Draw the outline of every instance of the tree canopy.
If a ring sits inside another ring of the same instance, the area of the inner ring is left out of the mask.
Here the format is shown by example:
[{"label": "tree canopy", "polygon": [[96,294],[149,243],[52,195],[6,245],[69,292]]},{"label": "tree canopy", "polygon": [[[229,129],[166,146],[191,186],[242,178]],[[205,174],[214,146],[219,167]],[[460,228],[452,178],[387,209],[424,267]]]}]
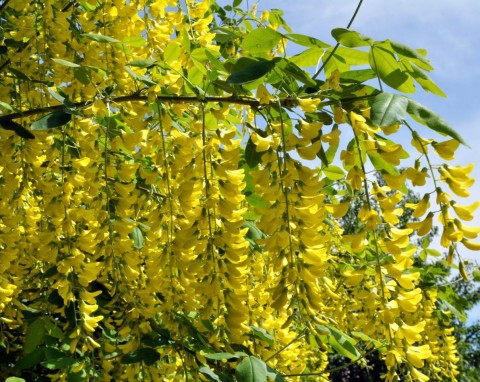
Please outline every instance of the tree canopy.
[{"label": "tree canopy", "polygon": [[[332,30],[335,45],[290,30],[282,10],[260,10],[241,0],[221,4],[211,0],[3,0],[0,11],[0,375],[11,380],[98,381],[122,380],[169,381],[328,381],[331,373],[345,366],[331,365],[333,353],[364,368],[374,352],[384,364],[384,381],[456,381],[458,356],[451,319],[465,320],[462,302],[453,288],[443,284],[449,272],[414,259],[444,256],[432,243],[435,226],[439,225],[439,245],[446,250],[442,265],[456,267],[464,279],[480,277],[462,258],[463,249],[477,250],[480,228],[469,225],[480,202],[464,205],[460,199],[469,195],[472,166],[458,166],[451,162],[464,140],[443,118],[414,99],[416,88],[446,96],[427,74],[434,69],[425,52],[391,40],[376,41],[347,27]],[[421,191],[420,200],[409,200],[409,188]]]}]

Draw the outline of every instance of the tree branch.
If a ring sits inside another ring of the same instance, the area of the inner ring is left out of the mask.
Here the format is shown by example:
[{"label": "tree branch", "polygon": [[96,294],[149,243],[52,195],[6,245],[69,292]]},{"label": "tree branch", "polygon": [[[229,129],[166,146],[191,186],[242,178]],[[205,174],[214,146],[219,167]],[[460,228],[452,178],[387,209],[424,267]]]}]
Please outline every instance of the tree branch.
[{"label": "tree branch", "polygon": [[[262,104],[257,100],[253,98],[231,96],[229,97],[221,97],[209,96],[205,97],[191,96],[165,95],[160,95],[156,97],[156,101],[162,103],[217,103],[225,103],[243,105],[258,109],[263,107],[276,106],[280,103],[281,107],[292,108],[298,106],[298,99],[293,97],[288,97],[273,101],[267,104]],[[4,115],[0,115],[0,122],[10,120],[46,113],[49,113],[61,110],[66,109],[65,105],[61,104],[52,106],[44,107],[12,113]],[[115,97],[109,100],[112,103],[135,102],[148,102],[148,96],[136,93],[130,95]],[[368,96],[353,97],[331,100],[320,103],[319,107],[324,107],[339,102],[346,103],[369,99],[376,95],[366,95]],[[93,102],[89,100],[73,103],[76,108],[82,108],[87,106]]]}]

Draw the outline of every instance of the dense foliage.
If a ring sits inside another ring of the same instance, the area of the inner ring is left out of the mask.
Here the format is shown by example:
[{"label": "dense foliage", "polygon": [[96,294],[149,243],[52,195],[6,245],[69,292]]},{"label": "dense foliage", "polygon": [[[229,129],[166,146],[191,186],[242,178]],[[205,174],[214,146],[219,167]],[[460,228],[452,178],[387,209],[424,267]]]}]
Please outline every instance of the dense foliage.
[{"label": "dense foliage", "polygon": [[[385,381],[457,380],[459,359],[451,319],[464,317],[456,291],[444,282],[449,272],[414,261],[442,255],[431,243],[435,224],[439,224],[440,245],[448,251],[442,266],[458,266],[461,277],[470,277],[461,251],[480,249],[476,240],[480,228],[468,225],[479,203],[464,205],[455,200],[469,195],[472,167],[449,164],[463,139],[438,115],[408,96],[419,87],[441,96],[445,95],[426,73],[433,69],[424,50],[411,48],[392,40],[378,41],[343,27],[332,31],[336,46],[291,31],[279,10],[258,12],[239,0],[223,7],[212,0],[31,0],[4,0],[0,7],[0,249],[0,376],[39,380],[78,381],[140,380],[281,381],[327,381],[331,373],[347,365],[329,366],[333,353],[364,368],[373,353],[382,362]],[[408,200],[408,187],[419,188],[421,200]],[[343,216],[353,221],[347,230]],[[291,56],[290,46],[301,52]]]}]

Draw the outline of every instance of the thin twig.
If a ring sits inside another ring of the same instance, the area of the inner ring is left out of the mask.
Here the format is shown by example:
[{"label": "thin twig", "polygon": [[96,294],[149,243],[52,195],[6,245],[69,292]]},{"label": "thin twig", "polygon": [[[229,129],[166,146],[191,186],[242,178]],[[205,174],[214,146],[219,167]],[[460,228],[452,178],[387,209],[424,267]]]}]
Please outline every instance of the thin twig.
[{"label": "thin twig", "polygon": [[[341,43],[337,43],[327,58],[322,65],[317,71],[312,78],[312,79],[316,79],[318,76],[322,71],[326,65],[333,56],[336,51],[339,47]],[[346,28],[349,29],[353,23],[362,5],[363,1],[364,0],[360,0]]]}]

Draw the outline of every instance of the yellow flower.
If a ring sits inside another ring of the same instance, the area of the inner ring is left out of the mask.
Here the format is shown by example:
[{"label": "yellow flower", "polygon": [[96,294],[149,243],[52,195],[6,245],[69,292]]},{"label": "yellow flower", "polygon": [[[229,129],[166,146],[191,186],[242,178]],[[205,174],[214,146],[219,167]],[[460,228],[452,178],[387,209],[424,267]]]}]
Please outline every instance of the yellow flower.
[{"label": "yellow flower", "polygon": [[257,89],[257,93],[256,93],[258,101],[259,99],[260,104],[268,104],[275,99],[268,91],[264,85],[262,84],[260,84]]},{"label": "yellow flower", "polygon": [[416,368],[422,368],[424,365],[424,360],[430,358],[432,355],[429,345],[423,345],[419,346],[410,346],[407,348],[406,355],[408,361]]},{"label": "yellow flower", "polygon": [[463,206],[458,204],[454,201],[452,201],[451,204],[455,212],[461,220],[469,221],[473,220],[475,211],[480,205],[480,201],[478,201],[466,206]]},{"label": "yellow flower", "polygon": [[317,109],[321,101],[320,99],[304,98],[306,99],[298,99],[298,102],[301,109],[305,112],[315,112]]},{"label": "yellow flower", "polygon": [[443,159],[447,160],[451,160],[455,158],[454,154],[456,150],[459,146],[459,142],[455,139],[451,139],[443,142],[432,142],[432,145],[436,153]]}]

